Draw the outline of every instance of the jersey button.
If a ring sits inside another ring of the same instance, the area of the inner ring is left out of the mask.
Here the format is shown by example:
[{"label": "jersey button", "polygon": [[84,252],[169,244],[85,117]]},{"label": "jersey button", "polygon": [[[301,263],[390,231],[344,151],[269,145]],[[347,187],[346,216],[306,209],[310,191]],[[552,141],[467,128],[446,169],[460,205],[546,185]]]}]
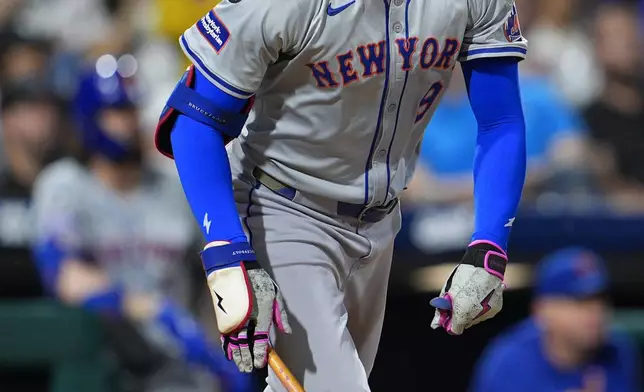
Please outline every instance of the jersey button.
[{"label": "jersey button", "polygon": [[393,113],[396,109],[397,108],[396,104],[393,104],[389,105],[387,109],[389,113]]},{"label": "jersey button", "polygon": [[398,22],[396,22],[393,26],[394,31],[398,33],[400,33],[402,30],[402,24]]},{"label": "jersey button", "polygon": [[394,0],[394,4],[397,6],[401,6],[403,4],[404,0]]},{"label": "jersey button", "polygon": [[378,151],[378,154],[380,157],[384,157],[386,154],[386,150],[384,149],[382,149]]}]

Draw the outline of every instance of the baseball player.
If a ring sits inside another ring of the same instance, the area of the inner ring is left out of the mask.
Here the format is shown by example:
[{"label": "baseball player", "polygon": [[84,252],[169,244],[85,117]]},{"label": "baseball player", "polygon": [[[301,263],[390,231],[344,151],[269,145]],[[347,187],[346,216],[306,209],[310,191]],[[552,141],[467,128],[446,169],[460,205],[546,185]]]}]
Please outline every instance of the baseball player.
[{"label": "baseball player", "polygon": [[213,381],[208,372],[221,376],[230,388],[225,391],[246,391],[249,386],[249,378],[241,374],[222,357],[217,346],[210,345],[203,330],[187,310],[191,299],[190,268],[178,262],[191,247],[197,234],[194,223],[182,195],[174,181],[149,171],[142,165],[140,135],[134,85],[115,70],[110,74],[102,66],[99,72],[90,72],[82,78],[73,107],[83,146],[88,152],[85,165],[71,158],[62,159],[45,168],[36,181],[34,192],[34,212],[37,241],[34,247],[40,271],[48,291],[67,303],[112,316],[123,316],[133,321],[143,336],[167,358],[161,370],[152,375],[139,390],[152,391],[212,391]]},{"label": "baseball player", "polygon": [[[243,373],[265,366],[273,325],[282,333],[273,340],[276,349],[308,391],[366,391],[381,332],[394,239],[402,224],[398,199],[413,174],[422,134],[448,84],[456,60],[462,62],[472,107],[479,125],[474,173],[476,218],[474,234],[460,265],[450,274],[439,298],[432,300],[437,309],[431,326],[455,334],[495,315],[501,309],[507,243],[525,176],[525,136],[516,65],[527,53],[513,0],[290,0],[277,2],[264,0],[224,0],[182,35],[179,44],[193,63],[169,98],[155,137],[158,150],[175,160],[185,194],[207,242],[201,254],[225,351]],[[273,373],[269,372],[267,391],[284,391]],[[424,326],[413,326],[409,334],[424,333]]]}]

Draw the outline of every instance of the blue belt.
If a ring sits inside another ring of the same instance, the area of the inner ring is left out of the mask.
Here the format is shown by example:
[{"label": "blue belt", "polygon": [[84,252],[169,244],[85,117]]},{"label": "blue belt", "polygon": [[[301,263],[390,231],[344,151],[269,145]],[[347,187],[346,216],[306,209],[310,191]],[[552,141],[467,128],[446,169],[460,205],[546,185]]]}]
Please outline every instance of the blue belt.
[{"label": "blue belt", "polygon": [[[367,207],[362,204],[357,204],[342,202],[337,202],[336,214],[340,216],[352,217],[364,222],[375,223],[381,221],[397,207],[399,200],[395,198],[383,205]],[[297,191],[296,189],[281,182],[263,171],[256,166],[252,174],[257,181],[272,191],[294,202]]]}]

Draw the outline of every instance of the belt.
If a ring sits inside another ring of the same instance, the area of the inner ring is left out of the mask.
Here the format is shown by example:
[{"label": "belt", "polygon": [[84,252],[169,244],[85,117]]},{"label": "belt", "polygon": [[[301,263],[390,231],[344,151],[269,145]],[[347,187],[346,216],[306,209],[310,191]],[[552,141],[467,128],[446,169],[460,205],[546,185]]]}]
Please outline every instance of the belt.
[{"label": "belt", "polygon": [[[368,207],[362,204],[357,204],[342,202],[334,202],[335,206],[335,211],[339,216],[352,217],[364,222],[375,223],[380,221],[392,212],[398,204],[398,199],[394,198],[384,205]],[[296,189],[281,182],[263,171],[256,166],[252,173],[254,178],[260,183],[275,193],[293,201],[298,193]],[[310,203],[303,202],[298,204],[306,205],[315,209],[321,205],[328,205],[329,203],[314,202]],[[311,200],[313,197],[304,197],[302,201]]]}]

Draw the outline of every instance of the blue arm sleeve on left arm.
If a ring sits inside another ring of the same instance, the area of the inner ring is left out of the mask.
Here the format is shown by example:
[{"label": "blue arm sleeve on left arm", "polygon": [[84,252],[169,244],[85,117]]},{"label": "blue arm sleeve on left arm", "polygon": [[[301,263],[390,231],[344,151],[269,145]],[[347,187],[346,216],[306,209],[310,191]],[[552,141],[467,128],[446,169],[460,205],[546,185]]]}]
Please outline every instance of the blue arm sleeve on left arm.
[{"label": "blue arm sleeve on left arm", "polygon": [[492,241],[506,250],[510,231],[520,199],[525,178],[526,168],[525,123],[522,108],[518,77],[518,59],[510,58],[489,58],[465,62],[462,66],[471,106],[478,123],[478,133],[474,167],[474,192],[475,226],[472,240],[485,240]]},{"label": "blue arm sleeve on left arm", "polygon": [[[232,180],[228,157],[226,153],[223,134],[185,115],[180,115],[177,120],[171,138],[175,158],[175,162],[187,200],[207,242],[217,241],[246,242],[247,238],[242,228],[232,192]],[[240,112],[246,104],[246,100],[237,99],[224,93],[207,80],[198,70],[196,76],[195,90],[205,97],[232,112]]]}]

